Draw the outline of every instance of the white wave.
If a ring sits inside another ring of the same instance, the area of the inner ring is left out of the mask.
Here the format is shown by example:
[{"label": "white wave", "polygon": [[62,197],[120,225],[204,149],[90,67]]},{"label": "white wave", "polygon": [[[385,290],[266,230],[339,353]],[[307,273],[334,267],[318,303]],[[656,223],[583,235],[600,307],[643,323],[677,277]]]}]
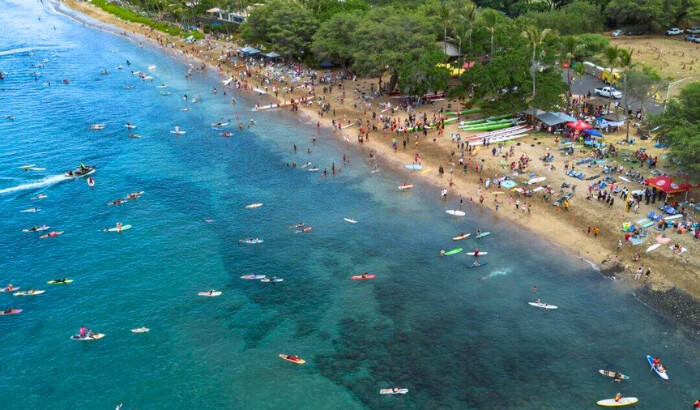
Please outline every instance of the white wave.
[{"label": "white wave", "polygon": [[51,47],[40,47],[34,46],[36,47],[25,47],[14,49],[7,50],[3,51],[0,51],[0,56],[12,55],[22,53],[29,53],[36,50],[42,50],[51,49]]},{"label": "white wave", "polygon": [[505,270],[496,270],[490,273],[487,277],[490,278],[497,276],[507,275],[510,271],[511,270],[507,269]]},{"label": "white wave", "polygon": [[37,189],[46,187],[51,186],[56,184],[71,179],[63,174],[58,175],[50,176],[36,182],[24,184],[13,187],[2,189],[0,189],[0,194],[5,194],[27,190]]}]

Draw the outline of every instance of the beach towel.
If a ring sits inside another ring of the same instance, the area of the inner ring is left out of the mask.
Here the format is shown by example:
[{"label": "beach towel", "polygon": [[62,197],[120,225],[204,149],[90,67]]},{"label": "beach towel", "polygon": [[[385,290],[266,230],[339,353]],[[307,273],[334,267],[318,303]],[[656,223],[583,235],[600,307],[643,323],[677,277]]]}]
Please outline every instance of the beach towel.
[{"label": "beach towel", "polygon": [[671,238],[663,236],[664,235],[658,235],[656,238],[657,243],[664,244],[669,243],[671,240]]},{"label": "beach towel", "polygon": [[631,237],[629,240],[629,242],[633,245],[639,245],[643,243],[643,239],[635,237]]}]

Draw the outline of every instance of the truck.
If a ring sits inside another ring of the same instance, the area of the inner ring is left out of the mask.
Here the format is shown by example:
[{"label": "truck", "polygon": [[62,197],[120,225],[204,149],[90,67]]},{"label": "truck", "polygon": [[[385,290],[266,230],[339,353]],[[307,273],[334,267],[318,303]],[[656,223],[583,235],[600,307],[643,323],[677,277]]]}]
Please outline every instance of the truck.
[{"label": "truck", "polygon": [[605,83],[611,85],[616,85],[619,83],[621,76],[621,72],[617,69],[612,68],[612,73],[611,75],[611,71],[608,67],[607,69],[604,69],[600,75],[600,79]]},{"label": "truck", "polygon": [[600,87],[594,89],[594,94],[598,96],[609,98],[611,97],[615,99],[620,99],[622,96],[621,92],[620,92],[613,87]]}]

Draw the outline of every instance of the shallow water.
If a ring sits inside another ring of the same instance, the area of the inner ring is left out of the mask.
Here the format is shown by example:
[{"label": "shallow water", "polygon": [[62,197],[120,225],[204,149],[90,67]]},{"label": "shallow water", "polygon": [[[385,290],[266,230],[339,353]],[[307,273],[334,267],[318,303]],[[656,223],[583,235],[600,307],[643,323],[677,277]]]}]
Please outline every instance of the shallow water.
[{"label": "shallow water", "polygon": [[[211,94],[219,79],[213,72],[184,80],[185,63],[159,51],[82,25],[34,2],[1,2],[0,24],[7,29],[0,51],[0,69],[8,75],[0,84],[0,283],[48,290],[43,296],[20,298],[0,293],[0,305],[24,309],[20,315],[0,317],[0,409],[107,407],[123,402],[129,408],[285,408],[538,409],[595,408],[595,401],[620,393],[640,398],[639,409],[688,408],[700,393],[696,368],[700,350],[697,338],[653,312],[579,260],[476,207],[465,206],[466,218],[450,218],[443,210],[457,205],[438,201],[435,188],[418,183],[412,192],[400,194],[395,188],[409,176],[384,169],[375,174],[363,154],[324,134],[312,147],[310,129],[291,114],[251,112],[255,98],[236,95],[238,106],[229,105],[229,96]],[[464,269],[472,259],[463,254],[439,259],[439,250],[458,247],[450,240],[458,231],[492,230],[492,235],[478,241],[468,238],[458,246],[489,252],[487,267]],[[223,139],[209,124],[233,117],[237,111],[242,122],[254,117],[258,125]],[[287,167],[285,163],[311,161],[323,168],[341,164],[343,152],[352,160],[336,178]],[[92,190],[83,180],[59,182],[61,173],[83,162],[98,166]],[[66,234],[45,241],[20,230],[43,222]],[[650,373],[644,355],[661,355],[672,379],[667,382]],[[68,340],[82,324],[107,335],[103,340],[83,343]],[[596,373],[599,368],[620,369],[632,379],[618,386]],[[253,272],[286,279],[277,284],[241,280],[239,276]],[[146,191],[141,199],[117,207],[105,203],[136,190]],[[134,227],[125,233],[111,235],[100,230],[119,221]],[[410,388],[406,396],[380,396],[377,390],[395,386]],[[276,358],[279,353],[297,354],[308,361],[299,367]],[[140,81],[130,70],[146,71],[153,64],[154,83]],[[526,305],[538,298],[560,307],[548,312]],[[138,125],[142,139],[127,139],[126,120]],[[349,276],[367,271],[378,274],[374,281],[350,281]],[[296,234],[290,227],[302,220],[314,228],[309,234]],[[224,292],[220,298],[200,298],[195,293],[214,288]],[[50,286],[45,281],[63,276],[76,280],[70,285]],[[239,238],[262,237],[263,245],[240,245]],[[148,334],[132,334],[129,329],[143,325],[152,329]],[[17,167],[33,163],[47,171],[23,171]],[[184,95],[205,97],[199,104],[182,101]],[[177,124],[188,134],[176,137],[168,132]],[[160,82],[168,84],[172,96],[160,96]],[[91,123],[107,123],[103,131],[88,131]],[[37,214],[19,213],[32,205],[43,209]],[[243,208],[254,201],[265,205],[255,211]],[[42,191],[49,197],[41,202],[29,200]],[[357,218],[359,224],[344,223],[343,217]],[[37,82],[29,73],[41,71]]]}]

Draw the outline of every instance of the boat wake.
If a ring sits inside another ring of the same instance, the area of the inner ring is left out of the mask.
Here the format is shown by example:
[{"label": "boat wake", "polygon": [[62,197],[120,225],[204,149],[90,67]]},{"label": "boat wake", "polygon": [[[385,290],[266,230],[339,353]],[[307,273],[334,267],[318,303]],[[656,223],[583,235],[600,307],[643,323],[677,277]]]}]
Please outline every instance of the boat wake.
[{"label": "boat wake", "polygon": [[36,189],[48,187],[56,184],[71,179],[65,175],[62,174],[58,175],[50,176],[38,181],[4,189],[0,189],[0,195],[23,191]]}]

